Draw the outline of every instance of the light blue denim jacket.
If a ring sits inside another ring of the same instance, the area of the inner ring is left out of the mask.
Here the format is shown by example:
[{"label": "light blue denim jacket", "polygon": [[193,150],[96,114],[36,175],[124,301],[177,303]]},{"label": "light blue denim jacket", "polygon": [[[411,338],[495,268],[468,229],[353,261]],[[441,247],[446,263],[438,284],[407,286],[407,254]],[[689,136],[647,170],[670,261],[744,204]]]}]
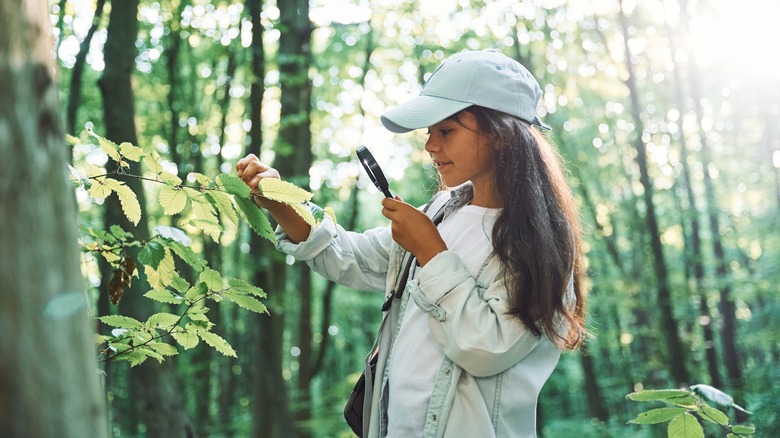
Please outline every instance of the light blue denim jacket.
[{"label": "light blue denim jacket", "polygon": [[[435,380],[424,427],[424,437],[536,437],[536,406],[538,394],[555,367],[561,350],[546,338],[533,335],[515,318],[507,314],[507,293],[500,278],[500,263],[497,257],[488,257],[476,278],[470,274],[457,255],[449,251],[442,252],[416,271],[404,285],[398,285],[400,272],[409,254],[393,241],[389,227],[376,228],[362,233],[347,232],[327,218],[318,227],[313,228],[307,240],[297,244],[290,242],[281,230],[277,229],[277,245],[279,249],[306,263],[326,278],[353,289],[384,291],[393,304],[385,312],[376,342],[379,348],[376,379],[372,382],[367,371],[364,417],[364,437],[383,438],[387,433],[387,380],[388,358],[399,329],[398,322],[409,297],[428,315],[431,332],[445,356]],[[431,201],[427,213],[431,218],[441,208],[445,208],[444,218],[471,199],[471,187],[467,185],[451,192],[439,192]],[[402,299],[392,298],[397,287],[405,287]]]}]

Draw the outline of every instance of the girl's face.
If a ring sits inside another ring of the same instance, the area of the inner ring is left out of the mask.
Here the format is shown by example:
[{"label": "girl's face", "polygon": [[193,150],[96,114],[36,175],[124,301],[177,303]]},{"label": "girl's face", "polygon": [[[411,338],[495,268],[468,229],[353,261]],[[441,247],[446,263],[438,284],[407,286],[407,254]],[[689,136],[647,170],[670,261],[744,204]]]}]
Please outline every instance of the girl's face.
[{"label": "girl's face", "polygon": [[425,144],[425,149],[430,155],[444,185],[448,187],[454,187],[471,180],[474,188],[474,197],[471,204],[486,207],[500,207],[500,201],[493,188],[493,172],[495,157],[495,150],[489,142],[487,136],[479,134],[477,121],[470,112],[464,111],[458,114],[458,119],[452,118],[446,119],[429,127],[428,132],[429,137]]}]

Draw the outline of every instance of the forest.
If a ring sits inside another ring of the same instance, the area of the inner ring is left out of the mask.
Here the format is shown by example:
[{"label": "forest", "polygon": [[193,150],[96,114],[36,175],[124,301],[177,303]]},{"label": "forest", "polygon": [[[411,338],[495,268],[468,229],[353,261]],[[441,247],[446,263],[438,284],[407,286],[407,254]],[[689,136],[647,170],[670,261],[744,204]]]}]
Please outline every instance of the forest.
[{"label": "forest", "polygon": [[[351,437],[341,413],[380,323],[383,295],[351,290],[326,281],[273,247],[272,224],[235,183],[237,160],[253,152],[297,187],[279,189],[285,202],[312,201],[322,208],[313,222],[330,213],[346,228],[361,231],[389,223],[380,213],[382,194],[369,182],[354,153],[367,145],[384,169],[392,191],[413,205],[423,205],[437,189],[436,172],[423,148],[424,131],[396,136],[381,126],[379,115],[415,95],[443,59],[462,50],[496,49],[524,64],[539,80],[544,93],[538,115],[553,128],[548,135],[561,154],[582,218],[588,278],[587,326],[592,335],[579,351],[565,353],[538,398],[538,435],[544,437],[666,437],[666,425],[631,423],[642,412],[665,405],[627,398],[630,393],[708,385],[729,394],[736,406],[719,406],[731,423],[755,426],[755,437],[780,436],[780,85],[780,4],[773,0],[436,0],[0,0],[0,332],[0,435],[89,437]],[[703,422],[705,436],[727,436],[722,424]]]}]

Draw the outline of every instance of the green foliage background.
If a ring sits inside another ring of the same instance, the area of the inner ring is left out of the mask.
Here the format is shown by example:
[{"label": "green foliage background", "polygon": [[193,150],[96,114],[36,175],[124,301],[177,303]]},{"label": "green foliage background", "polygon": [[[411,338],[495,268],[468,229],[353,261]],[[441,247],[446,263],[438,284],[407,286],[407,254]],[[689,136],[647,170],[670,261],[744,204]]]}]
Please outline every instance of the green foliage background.
[{"label": "green foliage background", "polygon": [[[360,230],[385,224],[378,207],[381,196],[362,175],[353,151],[363,143],[370,147],[391,179],[391,190],[412,204],[423,204],[438,186],[422,147],[422,133],[392,136],[378,124],[381,112],[417,93],[426,76],[449,54],[465,49],[496,48],[524,62],[538,78],[545,91],[542,113],[569,169],[569,180],[582,208],[590,277],[589,326],[594,335],[585,352],[566,353],[541,394],[538,429],[544,436],[656,436],[656,428],[625,424],[645,408],[624,399],[632,391],[713,382],[706,351],[714,349],[722,388],[753,413],[746,421],[756,425],[757,436],[780,435],[778,400],[780,375],[780,287],[780,132],[774,122],[780,114],[780,69],[751,50],[747,55],[727,45],[720,57],[708,57],[695,36],[710,19],[759,49],[777,41],[777,33],[753,33],[720,1],[690,3],[691,29],[686,26],[677,1],[625,3],[626,31],[620,26],[620,2],[530,2],[465,0],[448,2],[356,0],[311,2],[313,64],[307,75],[312,84],[311,121],[313,164],[308,176],[292,182],[311,188],[317,205],[333,207],[343,224],[358,205],[353,228]],[[262,7],[266,76],[258,79],[251,74],[251,28],[245,4],[238,1],[141,1],[134,74],[135,112],[140,148],[158,153],[165,171],[194,184],[193,171],[211,177],[231,172],[237,159],[245,154],[250,124],[263,123],[262,159],[271,163],[284,146],[277,144],[281,87],[278,50],[280,5],[267,0]],[[294,424],[303,436],[350,436],[339,414],[380,317],[381,296],[334,288],[328,319],[324,319],[327,283],[314,276],[311,325],[314,345],[328,346],[305,398],[293,384],[299,376],[299,304],[287,298],[304,282],[291,274],[283,291],[264,288],[273,304],[270,316],[237,311],[228,303],[218,306],[226,337],[239,358],[215,357],[188,350],[176,358],[176,371],[183,383],[188,410],[202,436],[246,436],[252,420],[249,368],[265,366],[247,361],[249,318],[283,317],[285,330],[279,360],[291,396],[289,410],[308,413]],[[269,244],[261,248],[250,245],[251,230],[244,224],[227,225],[215,241],[156,201],[140,206],[152,224],[180,227],[192,235],[191,251],[210,254],[212,267],[227,276],[248,279],[250,272],[279,256]],[[655,275],[634,143],[638,138],[645,146],[675,319],[687,358],[668,356],[655,295],[660,280]],[[96,3],[92,1],[50,1],[61,70],[63,103],[72,98],[70,82],[79,42],[85,38]],[[104,13],[90,47],[73,133],[78,137],[87,122],[98,133],[105,132],[98,87],[108,15]],[[108,393],[116,436],[144,436],[143,419],[128,412],[133,391],[120,370]],[[734,301],[738,358],[723,357],[721,292],[726,287]],[[101,229],[100,201],[78,188],[84,227]],[[80,142],[73,148],[73,162],[104,166],[109,158],[99,146]],[[704,280],[695,279],[691,218],[699,219]],[[251,121],[248,99],[253,82],[265,87],[261,121]],[[762,30],[762,15],[779,13],[769,2],[750,0],[743,7],[756,13],[753,27]],[[86,265],[85,272],[96,303],[101,295],[99,271]],[[691,381],[675,383],[669,364],[683,360]],[[724,247],[725,275],[718,274],[713,244],[717,236]],[[635,85],[628,88],[624,39],[629,41]],[[739,379],[730,378],[723,363],[734,358],[742,373]],[[684,168],[689,171],[697,210],[684,187]],[[158,200],[160,184],[146,182],[147,199]],[[704,173],[711,178],[715,197],[708,197]],[[703,328],[714,328],[714,341],[704,339]],[[175,65],[168,65],[173,47],[179,47]],[[710,216],[719,218],[719,229],[712,229]],[[171,86],[171,71],[176,71],[177,85]],[[206,415],[195,414],[205,404]]]}]

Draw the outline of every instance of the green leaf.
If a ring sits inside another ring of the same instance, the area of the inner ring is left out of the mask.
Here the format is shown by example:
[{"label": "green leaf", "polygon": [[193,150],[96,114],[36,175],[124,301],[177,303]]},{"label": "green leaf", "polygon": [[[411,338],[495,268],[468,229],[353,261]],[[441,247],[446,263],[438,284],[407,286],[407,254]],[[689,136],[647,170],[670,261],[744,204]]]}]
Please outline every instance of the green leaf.
[{"label": "green leaf", "polygon": [[148,347],[152,349],[156,352],[164,356],[173,356],[178,354],[178,350],[172,345],[162,342],[156,342],[148,344]]},{"label": "green leaf", "polygon": [[171,287],[181,294],[185,294],[189,290],[191,286],[187,281],[182,278],[175,272],[171,282]]},{"label": "green leaf", "polygon": [[126,361],[130,362],[131,367],[134,367],[143,363],[149,356],[140,351],[136,350],[121,355],[116,358],[117,360]]},{"label": "green leaf", "polygon": [[190,349],[196,347],[199,342],[199,339],[197,335],[186,332],[180,332],[176,333],[172,333],[172,337],[185,349]]},{"label": "green leaf", "polygon": [[119,153],[117,145],[112,141],[109,140],[90,131],[90,134],[98,139],[100,147],[113,161],[117,162],[121,162],[121,156]]},{"label": "green leaf", "polygon": [[214,242],[219,243],[219,236],[223,229],[219,225],[215,216],[213,221],[194,219],[189,222],[189,226],[190,225],[198,229],[211,238]]},{"label": "green leaf", "polygon": [[144,271],[147,277],[147,280],[152,287],[156,289],[165,289],[173,280],[175,272],[175,262],[171,251],[167,248],[165,248],[165,255],[158,265],[157,270],[148,265],[144,265]]},{"label": "green leaf", "polygon": [[225,339],[222,338],[216,334],[209,332],[202,332],[198,334],[206,343],[214,348],[219,352],[226,356],[237,357],[235,352]]},{"label": "green leaf", "polygon": [[185,299],[190,302],[193,302],[201,298],[206,295],[209,290],[205,283],[199,282],[193,287],[188,290],[185,295]]},{"label": "green leaf", "polygon": [[172,251],[186,263],[191,266],[196,272],[200,272],[207,266],[207,262],[199,256],[190,248],[177,242],[171,242],[167,245]]},{"label": "green leaf", "polygon": [[311,211],[307,206],[300,204],[288,204],[305,222],[311,226],[315,226],[317,222],[314,216]]},{"label": "green leaf", "polygon": [[125,316],[119,315],[109,315],[97,318],[102,322],[110,326],[115,327],[130,329],[143,327],[143,324],[139,321],[133,318]]},{"label": "green leaf", "polygon": [[151,328],[155,328],[168,329],[174,326],[181,318],[177,315],[163,312],[154,314],[149,317],[146,322],[147,326]]},{"label": "green leaf", "polygon": [[260,236],[274,243],[275,239],[273,229],[268,219],[263,211],[251,200],[244,198],[235,198],[236,203],[240,209],[251,228]]},{"label": "green leaf", "polygon": [[119,145],[119,149],[123,157],[127,159],[132,161],[137,162],[145,155],[142,149],[128,142],[124,142]]},{"label": "green leaf", "polygon": [[655,424],[668,421],[687,411],[685,408],[677,407],[668,407],[664,408],[660,408],[641,413],[634,419],[628,422],[630,423],[639,424]]},{"label": "green leaf", "polygon": [[151,357],[155,359],[160,363],[164,360],[163,356],[147,346],[141,346],[135,350],[149,357]]},{"label": "green leaf", "polygon": [[230,195],[221,191],[211,190],[206,192],[206,196],[212,203],[216,209],[219,212],[232,223],[237,224],[238,220],[238,217]]},{"label": "green leaf", "polygon": [[702,406],[702,410],[699,414],[702,419],[721,425],[725,426],[729,424],[729,419],[727,415],[721,411],[717,409],[710,406],[706,405]]},{"label": "green leaf", "polygon": [[226,174],[221,174],[216,177],[217,185],[223,190],[240,198],[249,198],[251,194],[251,189],[240,178]]},{"label": "green leaf", "polygon": [[334,209],[330,207],[326,207],[324,210],[325,214],[326,214],[331,218],[335,225],[337,223],[337,219],[336,217],[335,210]]},{"label": "green leaf", "polygon": [[275,178],[265,178],[260,181],[258,188],[262,196],[269,199],[288,204],[301,204],[308,201],[312,198],[312,194],[305,190],[291,183]]},{"label": "green leaf", "polygon": [[180,304],[183,302],[183,298],[174,294],[167,290],[160,290],[156,289],[148,292],[143,295],[146,297],[152,299],[159,302],[173,304]]},{"label": "green leaf", "polygon": [[669,423],[667,431],[669,438],[704,438],[704,432],[701,425],[694,416],[688,413],[684,413],[676,418]]},{"label": "green leaf", "polygon": [[138,261],[143,264],[149,266],[154,269],[157,269],[160,263],[165,256],[165,249],[163,245],[155,240],[152,240],[147,242],[145,246],[141,250],[138,255]]},{"label": "green leaf", "polygon": [[186,233],[182,230],[178,228],[174,227],[161,225],[158,225],[153,228],[157,234],[166,239],[181,243],[183,245],[188,246],[191,244],[191,240]]},{"label": "green leaf", "polygon": [[151,172],[156,175],[162,173],[164,169],[160,161],[161,158],[158,152],[153,149],[149,154],[142,158],[142,164]]},{"label": "green leaf", "polygon": [[141,207],[136,196],[135,192],[126,185],[122,185],[114,189],[120,200],[124,214],[134,225],[137,225],[141,217]]},{"label": "green leaf", "polygon": [[166,185],[160,189],[158,200],[163,209],[164,213],[167,215],[172,215],[180,213],[186,206],[187,200],[188,199],[184,191],[179,188]]},{"label": "green leaf", "polygon": [[745,434],[754,434],[756,429],[755,426],[738,425],[734,425],[731,429],[733,433],[742,435]]},{"label": "green leaf", "polygon": [[211,178],[203,174],[196,172],[191,172],[188,176],[192,176],[198,183],[201,187],[207,188],[212,186],[214,182]]},{"label": "green leaf", "polygon": [[258,313],[268,313],[265,305],[258,300],[253,297],[248,295],[235,292],[229,290],[227,291],[223,291],[221,295],[230,301],[236,304],[245,309]]},{"label": "green leaf", "polygon": [[242,280],[235,278],[229,278],[228,281],[228,285],[232,288],[237,291],[254,295],[264,299],[268,295],[260,288],[252,285]]},{"label": "green leaf", "polygon": [[694,391],[703,396],[711,401],[719,404],[724,406],[728,406],[732,404],[734,400],[731,396],[712,386],[703,384],[698,384],[690,387],[690,389]]},{"label": "green leaf", "polygon": [[98,178],[91,186],[88,192],[90,196],[95,199],[103,199],[109,196],[112,192],[111,188],[106,182],[106,178]]},{"label": "green leaf", "polygon": [[174,174],[164,170],[158,174],[158,178],[162,181],[175,186],[178,186],[182,184],[181,178]]},{"label": "green leaf", "polygon": [[209,290],[214,290],[218,291],[223,289],[223,280],[220,273],[214,270],[209,268],[205,268],[199,275],[199,281],[204,283]]},{"label": "green leaf", "polygon": [[685,397],[690,395],[690,391],[686,390],[645,390],[631,393],[626,396],[628,398],[635,401],[662,401],[675,398]]}]

